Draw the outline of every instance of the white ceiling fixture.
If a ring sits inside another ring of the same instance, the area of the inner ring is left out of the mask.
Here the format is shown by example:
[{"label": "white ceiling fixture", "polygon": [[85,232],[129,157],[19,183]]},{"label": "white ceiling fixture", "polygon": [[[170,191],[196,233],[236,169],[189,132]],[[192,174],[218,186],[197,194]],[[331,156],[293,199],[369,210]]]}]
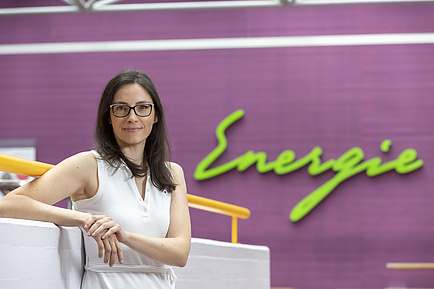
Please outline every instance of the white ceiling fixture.
[{"label": "white ceiling fixture", "polygon": [[[101,12],[116,12],[139,11],[183,10],[200,9],[261,8],[259,7],[287,7],[294,6],[317,5],[367,4],[380,3],[399,3],[430,2],[434,2],[434,0],[244,0],[222,1],[217,0],[213,1],[187,1],[165,2],[148,2],[144,0],[140,1],[102,0],[59,0],[58,4],[53,5],[51,0],[49,5],[43,6],[43,1],[36,1],[41,6],[17,7],[10,6],[6,7],[0,2],[0,16],[15,15],[42,14],[82,13]],[[19,1],[13,2],[19,4]]]}]

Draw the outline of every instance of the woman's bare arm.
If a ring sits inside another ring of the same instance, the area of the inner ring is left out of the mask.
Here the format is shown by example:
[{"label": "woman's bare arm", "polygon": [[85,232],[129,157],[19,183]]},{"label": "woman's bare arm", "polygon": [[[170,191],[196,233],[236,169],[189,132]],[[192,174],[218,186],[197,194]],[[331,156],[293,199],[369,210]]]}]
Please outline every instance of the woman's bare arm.
[{"label": "woman's bare arm", "polygon": [[90,226],[89,233],[99,234],[105,232],[102,238],[108,237],[114,234],[120,242],[128,246],[132,249],[153,259],[164,264],[178,266],[185,266],[189,254],[191,242],[191,228],[187,197],[187,193],[184,175],[181,167],[176,164],[172,164],[172,171],[175,181],[178,185],[172,193],[170,215],[170,225],[166,238],[160,238],[150,237],[134,233],[124,231],[116,222],[109,218],[102,218],[97,222],[93,222],[94,226]]},{"label": "woman's bare arm", "polygon": [[[88,152],[75,155],[63,161],[40,177],[25,185],[16,189],[5,196],[0,202],[0,217],[24,219],[39,221],[51,222],[61,226],[75,226],[84,227],[85,224],[94,219],[92,214],[67,209],[54,206],[52,205],[66,198],[71,197],[74,201],[91,197],[97,192],[98,187],[97,168],[97,164],[95,156]],[[105,240],[101,240],[102,234],[93,236],[98,246],[98,254],[101,259],[104,255],[104,261],[111,266],[113,265],[117,256],[120,262],[123,263],[123,254],[118,240],[113,236]]]},{"label": "woman's bare arm", "polygon": [[87,195],[95,194],[98,187],[96,161],[91,153],[80,153],[65,160],[60,163],[40,177],[25,185],[16,189],[5,196],[0,202],[0,217],[17,218],[41,221],[52,222],[58,225],[69,226],[83,226],[89,218],[88,214],[52,206],[54,204],[68,197],[75,199],[86,198]]}]

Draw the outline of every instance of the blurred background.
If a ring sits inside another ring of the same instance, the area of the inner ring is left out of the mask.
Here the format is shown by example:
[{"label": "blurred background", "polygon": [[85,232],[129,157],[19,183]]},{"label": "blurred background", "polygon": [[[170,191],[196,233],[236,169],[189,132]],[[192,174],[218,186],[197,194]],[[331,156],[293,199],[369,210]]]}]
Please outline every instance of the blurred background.
[{"label": "blurred background", "polygon": [[[105,84],[115,75],[125,69],[143,70],[153,79],[164,105],[172,147],[172,159],[184,168],[189,193],[245,207],[252,211],[249,219],[239,221],[238,241],[245,244],[266,245],[271,249],[271,286],[305,288],[434,288],[434,270],[397,270],[385,268],[389,262],[434,262],[434,193],[434,119],[431,114],[434,109],[434,3],[430,1],[170,1],[63,1],[57,0],[23,1],[1,0],[0,5],[0,152],[54,164],[76,153],[92,149],[97,105]],[[249,152],[265,152],[268,163],[275,161],[282,152],[292,150],[296,161],[305,157],[316,147],[322,148],[321,161],[336,160],[353,148],[361,148],[365,161],[377,157],[384,163],[396,160],[407,148],[417,151],[417,158],[406,163],[422,160],[424,165],[405,174],[392,170],[371,178],[363,171],[342,181],[305,217],[295,223],[288,218],[292,209],[304,198],[334,178],[338,171],[328,170],[316,176],[308,172],[310,162],[296,170],[280,175],[274,171],[260,172],[254,163],[243,171],[233,170],[202,181],[193,178],[197,165],[218,145],[215,130],[223,120],[241,108],[245,114],[226,130],[227,149],[209,168],[217,167]],[[230,242],[230,217],[191,209],[193,237]],[[13,187],[31,179],[0,172],[3,195]],[[384,140],[391,140],[390,149],[383,153],[380,146]],[[69,203],[65,200],[56,205],[64,207]]]}]

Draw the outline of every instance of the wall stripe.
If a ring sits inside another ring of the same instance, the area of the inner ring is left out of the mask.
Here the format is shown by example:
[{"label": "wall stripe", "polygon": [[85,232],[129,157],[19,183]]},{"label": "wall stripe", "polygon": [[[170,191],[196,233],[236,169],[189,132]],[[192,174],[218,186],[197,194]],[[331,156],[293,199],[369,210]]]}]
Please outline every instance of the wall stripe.
[{"label": "wall stripe", "polygon": [[378,45],[417,44],[434,44],[434,33],[414,33],[412,34],[370,34],[348,35],[303,36],[277,37],[226,38],[163,40],[121,41],[83,42],[43,43],[21,44],[8,44],[0,45],[0,55],[39,54],[66,53],[105,52],[140,51],[188,50],[223,49],[262,48],[289,47],[339,46]]}]

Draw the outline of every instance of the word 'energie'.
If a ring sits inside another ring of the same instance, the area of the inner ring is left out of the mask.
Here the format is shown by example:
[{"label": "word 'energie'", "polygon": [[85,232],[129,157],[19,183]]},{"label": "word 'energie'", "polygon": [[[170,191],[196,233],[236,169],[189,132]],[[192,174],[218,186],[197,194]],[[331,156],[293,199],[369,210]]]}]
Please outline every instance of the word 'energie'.
[{"label": "word 'energie'", "polygon": [[[200,162],[196,168],[194,175],[196,180],[205,180],[220,175],[233,169],[243,172],[256,163],[256,168],[259,173],[264,173],[272,171],[279,175],[287,174],[303,167],[308,166],[308,173],[313,176],[318,175],[328,170],[336,172],[335,176],[300,201],[292,210],[289,217],[292,222],[297,222],[305,216],[340,184],[344,181],[353,176],[365,171],[367,176],[372,177],[393,170],[400,174],[408,173],[420,168],[423,164],[423,160],[417,160],[417,152],[413,149],[406,149],[394,160],[382,164],[382,160],[378,157],[363,161],[364,157],[364,153],[362,149],[358,147],[351,148],[335,160],[331,159],[323,163],[321,161],[322,149],[319,147],[315,147],[305,156],[297,160],[295,152],[291,150],[285,150],[273,161],[267,162],[267,154],[263,152],[248,151],[244,154],[224,164],[213,168],[209,168],[217,158],[221,156],[226,149],[228,144],[225,134],[226,129],[235,122],[244,116],[244,110],[237,110],[222,121],[218,126],[216,130],[216,135],[218,142],[218,146]],[[381,145],[381,150],[385,153],[390,150],[391,140],[384,140]]]}]

